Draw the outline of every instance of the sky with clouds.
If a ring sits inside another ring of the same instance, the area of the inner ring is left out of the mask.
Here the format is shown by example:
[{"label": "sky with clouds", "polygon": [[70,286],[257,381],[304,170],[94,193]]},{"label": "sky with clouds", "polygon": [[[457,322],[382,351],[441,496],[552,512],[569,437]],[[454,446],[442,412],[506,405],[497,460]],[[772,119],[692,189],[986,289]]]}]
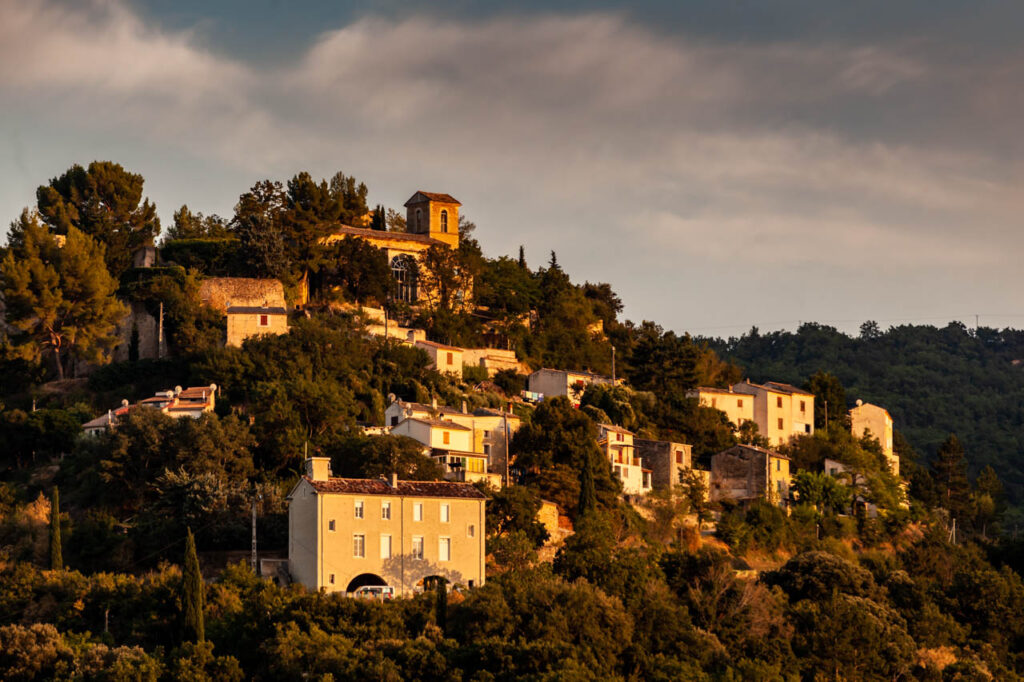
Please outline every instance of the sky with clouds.
[{"label": "sky with clouds", "polygon": [[736,336],[755,324],[768,330],[816,320],[854,331],[863,320],[944,324],[951,319],[1022,328],[1024,169],[1020,116],[1024,108],[1024,5],[1013,3],[710,0],[618,5],[609,2],[435,3],[244,1],[23,0],[0,5],[0,222],[7,223],[33,201],[35,188],[76,163],[109,158],[142,175],[166,225],[178,205],[229,216],[238,195],[263,177],[284,180],[305,169],[322,178],[341,170],[368,183],[371,202],[398,208],[417,189],[450,193],[460,199],[488,256],[513,255],[522,243],[532,266],[543,265],[552,249],[575,280],[609,281],[625,301],[627,317],[701,335]]}]

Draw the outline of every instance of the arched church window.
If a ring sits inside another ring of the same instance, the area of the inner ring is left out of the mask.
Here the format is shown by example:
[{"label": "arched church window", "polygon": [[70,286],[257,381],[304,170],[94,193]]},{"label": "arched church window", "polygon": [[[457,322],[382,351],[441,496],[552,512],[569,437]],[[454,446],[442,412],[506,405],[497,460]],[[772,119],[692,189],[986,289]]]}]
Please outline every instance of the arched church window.
[{"label": "arched church window", "polygon": [[440,212],[440,230],[443,234],[448,232],[448,213],[445,209]]},{"label": "arched church window", "polygon": [[396,282],[396,299],[413,304],[417,299],[417,265],[414,259],[410,256],[402,254],[394,257],[391,262],[391,270]]}]

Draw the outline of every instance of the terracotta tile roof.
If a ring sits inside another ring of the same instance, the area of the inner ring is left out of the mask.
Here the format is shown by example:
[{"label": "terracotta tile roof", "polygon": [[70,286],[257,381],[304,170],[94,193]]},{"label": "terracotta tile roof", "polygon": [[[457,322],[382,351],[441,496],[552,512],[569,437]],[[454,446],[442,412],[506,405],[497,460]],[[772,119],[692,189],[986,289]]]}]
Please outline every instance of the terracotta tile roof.
[{"label": "terracotta tile roof", "polygon": [[309,482],[318,493],[335,494],[352,494],[419,497],[461,498],[483,500],[487,497],[471,484],[458,482],[422,481],[398,481],[397,488],[392,488],[388,482],[380,479],[366,479],[330,478],[326,481],[314,481],[304,475],[305,480]]},{"label": "terracotta tile roof", "polygon": [[[735,393],[731,388],[727,389],[711,387],[698,387],[690,390],[688,393],[696,392],[707,393],[726,394],[735,395]],[[745,394],[739,394],[742,395],[747,395]]]},{"label": "terracotta tile roof", "polygon": [[429,192],[419,190],[403,205],[407,206],[414,201],[417,195],[422,195],[427,199],[431,201],[461,205],[461,203],[449,194]]},{"label": "terracotta tile roof", "polygon": [[738,449],[742,449],[768,455],[771,457],[780,459],[791,460],[788,456],[773,450],[756,446],[745,444],[739,444],[716,454],[724,454]]},{"label": "terracotta tile roof", "polygon": [[590,378],[596,380],[604,380],[610,383],[611,381],[611,377],[584,370],[564,370],[548,368],[542,368],[531,373],[530,377],[540,372],[551,372],[569,375],[576,375]]},{"label": "terracotta tile roof", "polygon": [[465,350],[462,348],[430,341],[416,341],[415,345],[419,346],[423,345],[436,348],[454,351],[462,352]]},{"label": "terracotta tile roof", "polygon": [[432,426],[456,430],[471,431],[470,428],[448,421],[437,419],[428,419],[413,417],[407,417],[404,421],[413,421],[423,423]]},{"label": "terracotta tile roof", "polygon": [[419,234],[398,232],[382,231],[362,228],[358,228],[345,225],[338,225],[331,228],[332,234],[341,234],[371,238],[416,242],[431,245],[448,247],[449,245],[442,241],[434,238],[426,234]]},{"label": "terracotta tile roof", "polygon": [[281,315],[287,315],[287,310],[282,307],[266,307],[244,306],[232,306],[226,309],[226,314],[258,314]]},{"label": "terracotta tile roof", "polygon": [[813,395],[813,394],[805,390],[789,384],[777,382],[765,382],[764,386],[772,390],[793,394],[808,395]]},{"label": "terracotta tile roof", "polygon": [[601,423],[599,426],[602,430],[621,433],[629,435],[634,435],[633,432],[621,427],[614,425]]},{"label": "terracotta tile roof", "polygon": [[766,382],[763,384],[757,384],[747,380],[734,385],[733,389],[737,386],[746,385],[754,388],[758,388],[778,393],[804,395],[813,396],[813,394],[805,390],[799,388],[792,385],[778,382]]},{"label": "terracotta tile roof", "polygon": [[484,416],[505,417],[511,420],[519,420],[520,418],[514,413],[496,409],[486,408],[479,408],[473,411],[473,416]]}]

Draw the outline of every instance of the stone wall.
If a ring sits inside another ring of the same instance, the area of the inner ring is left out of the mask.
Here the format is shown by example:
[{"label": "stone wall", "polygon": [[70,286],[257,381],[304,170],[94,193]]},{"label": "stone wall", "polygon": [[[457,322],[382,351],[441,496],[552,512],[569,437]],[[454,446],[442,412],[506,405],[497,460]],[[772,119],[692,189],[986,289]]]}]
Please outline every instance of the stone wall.
[{"label": "stone wall", "polygon": [[133,329],[137,330],[138,340],[138,359],[156,359],[160,357],[159,338],[159,320],[149,313],[142,302],[130,302],[129,311],[119,324],[117,330],[119,341],[113,352],[113,361],[118,362],[128,361],[130,357],[131,343]]},{"label": "stone wall", "polygon": [[204,304],[224,313],[229,306],[248,307],[286,307],[283,285],[277,279],[266,279],[225,277],[223,278],[207,278],[202,281],[200,287],[200,299]]}]

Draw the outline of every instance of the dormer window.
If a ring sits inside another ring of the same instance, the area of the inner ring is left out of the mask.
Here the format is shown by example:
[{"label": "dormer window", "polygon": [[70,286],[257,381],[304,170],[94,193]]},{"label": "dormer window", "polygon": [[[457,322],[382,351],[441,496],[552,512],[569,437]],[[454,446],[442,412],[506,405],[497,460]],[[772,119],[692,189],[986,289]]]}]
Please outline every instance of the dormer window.
[{"label": "dormer window", "polygon": [[448,232],[448,214],[447,210],[442,210],[440,213],[440,230],[443,234]]}]

